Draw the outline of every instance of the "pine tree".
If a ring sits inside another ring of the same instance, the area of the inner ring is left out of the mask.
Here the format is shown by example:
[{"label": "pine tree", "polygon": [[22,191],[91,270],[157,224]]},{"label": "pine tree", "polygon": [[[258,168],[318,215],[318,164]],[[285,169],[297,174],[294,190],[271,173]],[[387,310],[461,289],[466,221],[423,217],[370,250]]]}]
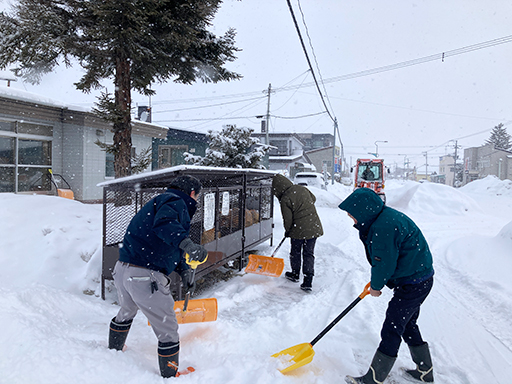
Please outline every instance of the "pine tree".
[{"label": "pine tree", "polygon": [[207,134],[209,142],[209,146],[204,157],[199,156],[195,156],[187,152],[185,154],[185,161],[199,165],[232,168],[249,168],[264,169],[260,162],[270,147],[266,145],[260,145],[258,139],[250,137],[254,130],[246,127],[237,128],[236,125],[225,125],[220,132],[214,132],[210,130]]},{"label": "pine tree", "polygon": [[15,64],[14,73],[30,83],[38,83],[44,74],[50,72],[61,63],[70,66],[75,60],[86,72],[74,86],[84,92],[102,88],[101,82],[104,78],[113,80],[115,90],[113,94],[105,94],[99,104],[99,111],[108,99],[112,104],[102,111],[113,124],[116,178],[131,174],[130,156],[131,152],[131,89],[135,90],[144,95],[153,95],[152,84],[156,82],[161,83],[171,79],[179,83],[190,84],[196,81],[210,82],[227,81],[241,78],[239,74],[227,70],[223,64],[234,60],[237,49],[234,45],[235,30],[229,29],[221,38],[206,30],[223,0],[90,0],[86,1],[66,0],[19,0],[13,9],[13,14],[0,13],[0,70]]},{"label": "pine tree", "polygon": [[507,133],[506,129],[501,122],[496,126],[492,130],[490,138],[486,140],[486,144],[491,144],[497,149],[508,150],[512,150],[511,135]]}]

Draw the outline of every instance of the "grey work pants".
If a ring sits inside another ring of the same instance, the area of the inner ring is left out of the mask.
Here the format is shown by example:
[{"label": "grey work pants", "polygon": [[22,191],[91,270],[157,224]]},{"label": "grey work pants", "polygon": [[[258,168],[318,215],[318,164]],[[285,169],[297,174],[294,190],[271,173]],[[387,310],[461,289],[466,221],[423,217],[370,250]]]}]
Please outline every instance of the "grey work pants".
[{"label": "grey work pants", "polygon": [[[139,308],[149,321],[156,336],[159,342],[165,343],[170,342],[179,342],[178,325],[174,309],[174,301],[170,291],[170,280],[165,274],[144,268],[130,266],[129,264],[117,261],[113,273],[114,281],[118,294],[119,303],[121,307],[116,317],[116,321],[121,323],[134,318]],[[154,281],[159,290],[152,290],[151,285]]]}]

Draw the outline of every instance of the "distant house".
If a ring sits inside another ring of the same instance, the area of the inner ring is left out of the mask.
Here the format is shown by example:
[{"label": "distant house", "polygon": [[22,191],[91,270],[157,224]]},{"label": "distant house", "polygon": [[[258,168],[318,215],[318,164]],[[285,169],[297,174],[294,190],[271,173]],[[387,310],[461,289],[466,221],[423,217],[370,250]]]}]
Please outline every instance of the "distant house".
[{"label": "distant house", "polygon": [[[310,150],[305,152],[305,155],[316,168],[318,172],[323,172],[324,170],[331,175],[341,172],[340,149],[337,145],[335,148],[335,153],[333,154],[333,149],[332,144],[331,146]],[[333,161],[333,156],[334,154],[334,164]]]},{"label": "distant house", "polygon": [[450,155],[444,155],[439,158],[439,170],[438,181],[449,186],[454,186],[454,182],[456,173],[455,159],[453,155],[449,154]]},{"label": "distant house", "polygon": [[[314,170],[310,162],[304,154],[304,143],[295,133],[269,133],[269,144],[274,147],[268,152],[268,170],[286,170],[291,178],[298,172],[307,170],[310,171]],[[266,144],[266,133],[253,133],[251,136],[259,139],[261,143]]]},{"label": "distant house", "polygon": [[322,148],[331,147],[331,150],[334,143],[334,137],[332,134],[300,133],[296,134],[301,140],[304,144],[303,150],[309,151]]},{"label": "distant house", "polygon": [[491,144],[487,144],[482,146],[464,149],[464,168],[463,185],[474,180],[484,178],[489,175],[493,175],[502,180],[507,179],[512,180],[512,151],[500,149]]},{"label": "distant house", "polygon": [[197,156],[205,156],[206,150],[208,147],[208,140],[206,134],[173,128],[169,128],[165,138],[157,138],[153,139],[153,159],[152,166],[153,170],[166,168],[175,166],[185,164],[183,153],[188,152]]},{"label": "distant house", "polygon": [[[63,104],[38,95],[6,87],[0,87],[0,192],[55,194],[55,188],[52,183],[49,170],[58,176],[58,180],[65,180],[73,191],[75,199],[82,201],[94,201],[102,199],[102,188],[96,187],[98,183],[114,178],[113,165],[113,155],[108,154],[94,143],[98,140],[103,143],[112,144],[113,134],[110,130],[110,125],[92,113],[79,107]],[[132,152],[138,154],[141,150],[152,147],[154,138],[166,138],[168,128],[138,121],[132,121]]]},{"label": "distant house", "polygon": [[[341,171],[340,147],[336,147],[336,152],[333,165],[333,148],[334,136],[331,134],[316,134],[310,133],[306,134],[286,133],[269,133],[269,142],[274,148],[269,152],[268,167],[271,170],[287,170],[291,178],[297,173],[305,171],[313,171],[322,172],[324,168],[331,174]],[[266,143],[266,133],[253,133],[252,136],[259,139],[261,143]]]}]

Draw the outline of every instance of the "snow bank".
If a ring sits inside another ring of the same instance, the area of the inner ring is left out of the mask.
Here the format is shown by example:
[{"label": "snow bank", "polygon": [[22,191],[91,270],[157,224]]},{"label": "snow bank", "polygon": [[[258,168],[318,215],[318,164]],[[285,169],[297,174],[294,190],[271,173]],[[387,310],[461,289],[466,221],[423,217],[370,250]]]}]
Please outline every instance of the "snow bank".
[{"label": "snow bank", "polygon": [[507,196],[512,196],[512,181],[507,179],[502,181],[497,176],[490,175],[483,179],[473,181],[460,188],[461,191],[465,193],[480,194],[500,196],[500,195]]},{"label": "snow bank", "polygon": [[87,205],[80,202],[53,196],[29,195],[19,195],[8,193],[0,193],[0,209],[2,216],[0,223],[0,233],[6,238],[2,240],[0,254],[0,278],[3,282],[2,286],[23,287],[37,283],[72,292],[79,293],[86,289],[94,290],[100,277],[101,257],[101,225],[102,209],[101,205]]},{"label": "snow bank", "polygon": [[464,237],[453,242],[447,250],[447,259],[452,267],[462,271],[471,278],[482,280],[491,285],[498,286],[512,294],[512,280],[509,275],[512,270],[512,220],[494,237],[478,236]]},{"label": "snow bank", "polygon": [[395,188],[390,190],[386,190],[387,204],[388,205],[405,213],[412,213],[438,215],[464,215],[471,211],[473,213],[482,211],[479,205],[474,199],[454,188],[445,185],[433,183],[419,183],[410,181],[399,188]]}]

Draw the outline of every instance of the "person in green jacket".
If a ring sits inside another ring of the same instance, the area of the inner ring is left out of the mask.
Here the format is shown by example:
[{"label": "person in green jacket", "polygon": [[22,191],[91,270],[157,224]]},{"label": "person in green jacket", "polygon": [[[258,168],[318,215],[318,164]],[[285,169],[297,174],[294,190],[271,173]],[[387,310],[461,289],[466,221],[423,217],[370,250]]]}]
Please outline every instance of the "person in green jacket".
[{"label": "person in green jacket", "polygon": [[421,305],[431,291],[434,273],[432,256],[426,240],[417,225],[405,214],[384,205],[383,200],[372,190],[365,187],[356,190],[339,205],[354,221],[354,227],[359,230],[359,236],[365,248],[366,256],[371,266],[371,279],[370,296],[379,297],[384,285],[394,290],[393,296],[389,303],[381,333],[381,341],[367,373],[360,377],[347,376],[345,382],[355,384],[373,384],[382,383],[388,375],[397,357],[400,344],[402,339],[407,343],[413,360],[417,366],[415,370],[405,370],[405,375],[420,382],[434,382],[433,367],[428,345],[422,338],[417,323]]},{"label": "person in green jacket", "polygon": [[286,177],[280,174],[273,176],[272,186],[273,194],[279,199],[283,219],[283,223],[285,230],[285,237],[290,237],[291,241],[290,262],[292,271],[285,273],[285,278],[298,283],[302,264],[302,269],[304,276],[304,280],[300,287],[305,291],[311,291],[314,272],[314,250],[317,238],[323,235],[323,228],[315,207],[316,198],[312,192],[304,186],[296,185]]}]

